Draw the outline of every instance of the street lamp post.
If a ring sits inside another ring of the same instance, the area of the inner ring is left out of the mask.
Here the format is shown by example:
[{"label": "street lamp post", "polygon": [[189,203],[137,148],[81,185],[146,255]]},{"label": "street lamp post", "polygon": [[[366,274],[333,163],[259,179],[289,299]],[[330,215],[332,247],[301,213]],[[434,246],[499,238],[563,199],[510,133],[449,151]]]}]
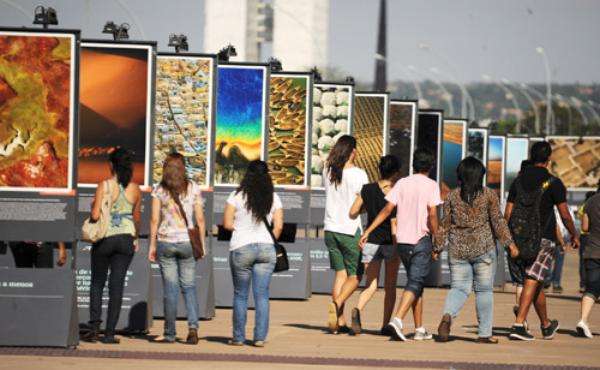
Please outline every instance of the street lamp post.
[{"label": "street lamp post", "polygon": [[[551,73],[550,64],[546,53],[544,47],[539,46],[535,49],[538,54],[540,54],[544,63],[546,82],[546,101],[547,107],[551,107],[552,102],[551,81]],[[554,134],[554,127],[551,128],[551,114],[549,109],[546,110],[546,134]]]},{"label": "street lamp post", "polygon": [[[445,100],[448,105],[449,111],[449,115],[453,117],[455,113],[454,111],[453,100],[453,96],[443,85],[438,79],[434,77],[430,77],[433,82],[437,85],[442,92],[443,96],[443,100]],[[415,66],[411,65],[408,65],[407,68],[412,71],[416,73],[420,73]],[[429,77],[425,74],[422,75],[426,78]]]}]

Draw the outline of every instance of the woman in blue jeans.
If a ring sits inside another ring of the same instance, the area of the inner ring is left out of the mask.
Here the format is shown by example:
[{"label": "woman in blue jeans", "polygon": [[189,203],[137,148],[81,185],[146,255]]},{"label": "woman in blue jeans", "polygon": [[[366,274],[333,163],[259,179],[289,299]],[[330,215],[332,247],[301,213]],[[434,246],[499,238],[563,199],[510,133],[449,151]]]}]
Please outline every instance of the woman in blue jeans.
[{"label": "woman in blue jeans", "polygon": [[498,196],[493,190],[482,187],[485,169],[482,163],[474,157],[467,157],[459,164],[457,171],[460,187],[450,192],[443,206],[443,219],[436,239],[435,258],[448,244],[451,275],[451,289],[447,297],[443,315],[438,331],[439,341],[448,341],[452,319],[456,317],[473,289],[476,295],[476,310],[479,323],[478,338],[479,343],[497,344],[498,340],[492,336],[493,310],[493,283],[497,258],[495,237],[503,247],[508,247],[512,256],[516,256],[518,252],[513,242],[507,225],[500,211]]},{"label": "woman in blue jeans", "polygon": [[[197,224],[203,239],[205,234],[205,226],[201,193],[200,187],[187,178],[184,157],[178,153],[173,153],[168,155],[164,162],[162,180],[152,193],[152,209],[150,237],[149,258],[151,262],[158,261],[163,279],[164,299],[164,334],[153,341],[163,343],[174,343],[176,339],[176,328],[177,306],[180,289],[183,293],[186,307],[189,328],[186,343],[194,345],[198,343],[198,301],[196,293],[195,259],[189,237],[187,225]],[[183,207],[185,215],[180,211]]]},{"label": "woman in blue jeans", "polygon": [[243,345],[246,338],[245,331],[249,288],[251,280],[255,305],[255,323],[253,344],[258,347],[263,347],[267,336],[269,325],[269,286],[276,260],[274,242],[265,223],[271,224],[274,236],[279,237],[283,227],[283,214],[281,200],[274,192],[272,180],[265,162],[256,160],[249,163],[246,173],[239,187],[230,194],[225,205],[223,227],[233,231],[230,243],[230,254],[229,259],[234,289],[233,306],[233,336],[229,344],[234,345]]}]

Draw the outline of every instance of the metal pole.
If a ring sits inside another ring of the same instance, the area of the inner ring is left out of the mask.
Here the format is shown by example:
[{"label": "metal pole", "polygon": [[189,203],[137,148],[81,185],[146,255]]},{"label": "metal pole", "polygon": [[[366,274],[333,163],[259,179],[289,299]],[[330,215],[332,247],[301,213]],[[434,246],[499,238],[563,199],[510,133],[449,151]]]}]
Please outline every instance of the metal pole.
[{"label": "metal pole", "polygon": [[[547,56],[543,47],[540,46],[535,49],[537,53],[541,55],[544,64],[546,81],[546,101],[547,107],[550,107],[552,103],[551,80],[551,70],[549,61]],[[551,127],[551,115],[549,110],[547,108],[546,115],[546,130],[547,134],[554,134],[555,128],[553,124]]]}]

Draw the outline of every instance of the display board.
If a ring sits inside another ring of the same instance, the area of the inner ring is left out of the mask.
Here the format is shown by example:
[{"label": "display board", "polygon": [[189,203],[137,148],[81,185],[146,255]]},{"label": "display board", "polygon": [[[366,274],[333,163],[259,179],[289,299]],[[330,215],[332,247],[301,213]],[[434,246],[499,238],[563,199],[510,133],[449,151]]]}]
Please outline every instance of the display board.
[{"label": "display board", "polygon": [[417,127],[415,131],[416,149],[425,149],[429,151],[434,155],[435,160],[435,164],[430,172],[429,177],[436,181],[440,179],[441,171],[441,160],[442,150],[441,150],[443,126],[443,110],[418,110],[418,116]]},{"label": "display board", "polygon": [[510,187],[520,171],[521,162],[529,157],[528,153],[529,151],[529,139],[521,137],[508,137],[506,140],[506,155],[505,168],[504,185],[503,187],[505,192],[509,191]]},{"label": "display board", "polygon": [[212,144],[215,94],[216,57],[212,55],[190,54],[177,54],[159,53],[157,57],[155,112],[155,118],[153,174],[152,183],[156,184],[160,182],[162,177],[162,167],[164,160],[169,153],[175,151],[183,155],[186,161],[186,171],[190,179],[200,185],[204,189],[210,188],[211,182],[213,149]]},{"label": "display board", "polygon": [[413,132],[415,132],[418,105],[417,101],[413,101],[391,100],[389,107],[389,148],[388,153],[395,156],[400,160],[401,166],[400,173],[401,177],[409,176],[412,172],[412,158],[415,147],[415,142]]},{"label": "display board", "polygon": [[487,173],[487,186],[497,192],[497,193],[501,200],[504,193],[504,180],[505,172],[504,174],[505,158],[505,144],[506,138],[503,136],[490,135],[488,141],[488,150]]},{"label": "display board", "polygon": [[560,178],[569,190],[578,191],[592,191],[597,189],[600,179],[600,137],[582,137],[552,136],[546,138],[553,150],[550,169],[552,173]]},{"label": "display board", "polygon": [[75,236],[74,227],[77,208],[75,179],[77,174],[76,165],[79,88],[79,31],[65,30],[36,30],[0,28],[0,231],[4,240],[72,241]]},{"label": "display board", "polygon": [[253,160],[265,159],[266,142],[265,138],[269,99],[269,70],[267,65],[237,64],[219,64],[218,69],[215,152],[215,186],[237,186],[243,177],[248,163]]},{"label": "display board", "polygon": [[354,101],[355,105],[353,130],[352,132],[357,142],[355,164],[366,171],[370,182],[378,181],[379,177],[378,165],[381,157],[387,154],[388,146],[388,125],[389,103],[389,93],[356,92]]},{"label": "display board", "polygon": [[449,118],[444,120],[442,147],[442,180],[440,184],[442,199],[445,199],[450,190],[454,189],[458,186],[457,167],[466,154],[467,138],[467,119],[455,119]]},{"label": "display board", "polygon": [[476,158],[481,161],[484,165],[487,163],[488,147],[488,130],[479,128],[468,128],[467,149],[467,156],[471,156]]},{"label": "display board", "polygon": [[354,85],[350,84],[321,82],[314,84],[313,91],[312,130],[312,138],[311,143],[312,149],[311,172],[311,189],[323,189],[324,185],[322,175],[324,164],[331,149],[335,144],[340,136],[352,133],[353,116]]},{"label": "display board", "polygon": [[111,177],[111,169],[108,160],[109,154],[119,147],[123,147],[133,152],[133,176],[132,181],[140,185],[142,190],[142,220],[140,234],[146,236],[149,232],[150,206],[150,195],[152,180],[154,100],[155,94],[155,57],[156,41],[130,41],[84,40],[81,45],[80,96],[80,126],[78,164],[79,204],[79,226],[89,214],[96,186],[100,182]]},{"label": "display board", "polygon": [[307,73],[272,73],[270,77],[270,106],[268,132],[268,161],[274,185],[280,188],[292,188],[305,187],[309,186],[310,170],[310,126],[312,93],[311,89],[312,75]]}]

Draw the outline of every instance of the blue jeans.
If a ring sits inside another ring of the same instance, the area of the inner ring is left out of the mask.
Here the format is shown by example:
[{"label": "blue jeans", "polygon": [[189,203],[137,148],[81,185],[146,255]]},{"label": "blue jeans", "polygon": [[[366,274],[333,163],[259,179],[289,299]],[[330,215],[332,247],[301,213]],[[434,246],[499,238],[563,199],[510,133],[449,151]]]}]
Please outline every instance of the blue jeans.
[{"label": "blue jeans", "polygon": [[432,261],[432,241],[430,236],[423,236],[415,245],[409,244],[398,244],[398,251],[402,262],[407,272],[407,282],[405,287],[405,291],[410,291],[414,293],[417,300],[422,294],[426,279],[430,272]]},{"label": "blue jeans", "polygon": [[264,341],[267,336],[269,325],[269,287],[276,260],[274,244],[252,243],[231,251],[229,260],[234,288],[233,307],[233,341],[240,342],[245,341],[245,330],[247,315],[247,305],[250,283],[252,280],[252,286],[255,305],[255,318],[254,341]]},{"label": "blue jeans", "polygon": [[450,314],[453,318],[457,316],[471,292],[473,284],[476,296],[476,309],[479,325],[478,336],[482,338],[492,337],[493,313],[493,284],[495,273],[497,257],[495,248],[477,257],[467,260],[463,260],[450,258],[451,282],[451,289],[446,299],[444,313]]},{"label": "blue jeans", "polygon": [[163,279],[164,295],[164,338],[171,340],[175,340],[176,336],[176,325],[177,307],[180,288],[183,293],[187,312],[188,324],[189,328],[198,328],[198,322],[199,310],[195,284],[195,267],[196,263],[193,254],[192,248],[190,242],[178,243],[174,243],[158,242],[157,249],[157,257]]}]

